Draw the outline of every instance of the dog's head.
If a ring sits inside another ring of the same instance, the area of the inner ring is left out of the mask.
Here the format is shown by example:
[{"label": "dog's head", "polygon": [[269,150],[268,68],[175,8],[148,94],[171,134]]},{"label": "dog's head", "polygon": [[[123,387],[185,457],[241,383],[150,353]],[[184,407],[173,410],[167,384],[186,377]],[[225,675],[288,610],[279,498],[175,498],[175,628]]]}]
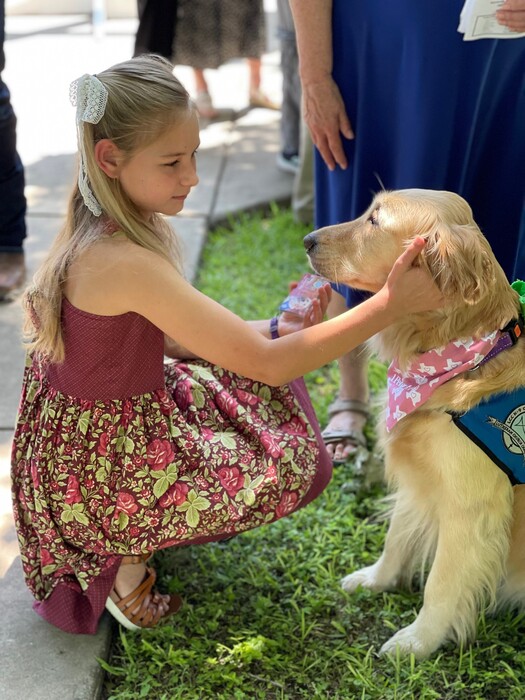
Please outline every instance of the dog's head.
[{"label": "dog's head", "polygon": [[450,192],[418,189],[379,192],[365,213],[354,221],[324,228],[307,235],[303,241],[311,263],[315,271],[334,282],[343,283],[353,288],[376,292],[382,287],[397,257],[416,236],[422,236],[428,242],[416,263],[427,267],[450,307],[476,304],[493,289],[496,277],[500,278],[504,274],[496,261],[488,243],[475,223],[470,206],[458,195]]}]

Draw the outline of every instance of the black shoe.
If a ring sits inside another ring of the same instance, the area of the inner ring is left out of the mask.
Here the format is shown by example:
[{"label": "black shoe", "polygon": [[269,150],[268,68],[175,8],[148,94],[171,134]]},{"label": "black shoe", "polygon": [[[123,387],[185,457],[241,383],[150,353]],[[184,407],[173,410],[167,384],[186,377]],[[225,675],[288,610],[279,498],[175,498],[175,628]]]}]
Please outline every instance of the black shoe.
[{"label": "black shoe", "polygon": [[15,293],[22,287],[25,281],[25,261],[23,252],[0,252],[0,301],[10,301]]}]

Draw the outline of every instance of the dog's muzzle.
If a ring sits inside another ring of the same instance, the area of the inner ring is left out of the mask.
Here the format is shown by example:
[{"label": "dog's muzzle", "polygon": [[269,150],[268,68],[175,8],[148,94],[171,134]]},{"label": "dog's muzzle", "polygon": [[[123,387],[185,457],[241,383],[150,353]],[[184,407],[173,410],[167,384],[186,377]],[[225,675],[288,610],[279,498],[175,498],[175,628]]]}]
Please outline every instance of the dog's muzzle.
[{"label": "dog's muzzle", "polygon": [[305,248],[308,255],[312,254],[318,242],[317,240],[316,233],[312,232],[304,237],[303,242]]}]

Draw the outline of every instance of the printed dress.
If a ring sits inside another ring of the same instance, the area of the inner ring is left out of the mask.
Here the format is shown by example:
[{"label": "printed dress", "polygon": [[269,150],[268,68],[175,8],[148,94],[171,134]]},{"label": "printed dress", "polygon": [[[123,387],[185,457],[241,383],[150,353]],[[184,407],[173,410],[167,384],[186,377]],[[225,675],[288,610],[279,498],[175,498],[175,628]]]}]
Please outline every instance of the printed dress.
[{"label": "printed dress", "polygon": [[263,0],[186,0],[179,0],[176,27],[176,36],[173,45],[172,63],[200,69],[218,68],[230,60],[242,58],[260,58],[265,51],[266,41],[266,30]]},{"label": "printed dress", "polygon": [[123,554],[145,553],[170,546],[218,540],[276,520],[311,501],[322,491],[330,479],[330,460],[323,447],[313,409],[302,381],[275,388],[244,378],[200,360],[163,362],[163,333],[137,313],[103,317],[80,310],[64,299],[62,317],[66,361],[44,367],[29,361],[26,367],[12,454],[12,483],[15,518],[26,582],[36,600],[35,610],[47,620],[68,632],[94,633]]}]

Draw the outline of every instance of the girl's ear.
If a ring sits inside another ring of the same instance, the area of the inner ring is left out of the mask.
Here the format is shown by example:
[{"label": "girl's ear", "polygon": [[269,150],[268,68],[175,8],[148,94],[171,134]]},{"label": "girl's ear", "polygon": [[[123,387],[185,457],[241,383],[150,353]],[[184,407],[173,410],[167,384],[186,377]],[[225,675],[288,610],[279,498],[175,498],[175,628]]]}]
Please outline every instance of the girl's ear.
[{"label": "girl's ear", "polygon": [[96,163],[107,176],[113,179],[117,178],[119,174],[119,165],[121,161],[121,153],[119,148],[110,139],[102,139],[96,143],[94,151]]}]

